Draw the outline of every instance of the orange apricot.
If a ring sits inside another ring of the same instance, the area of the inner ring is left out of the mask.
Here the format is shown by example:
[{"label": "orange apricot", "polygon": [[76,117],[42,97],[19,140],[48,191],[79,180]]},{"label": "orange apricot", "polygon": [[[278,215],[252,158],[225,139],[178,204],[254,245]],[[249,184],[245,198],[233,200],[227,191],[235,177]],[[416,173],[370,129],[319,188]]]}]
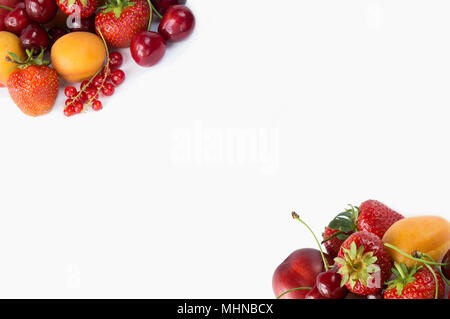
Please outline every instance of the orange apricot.
[{"label": "orange apricot", "polygon": [[10,75],[13,71],[13,68],[15,64],[7,61],[5,57],[9,56],[9,52],[15,53],[17,57],[22,60],[26,58],[26,55],[23,49],[22,49],[19,37],[12,33],[4,31],[0,32],[0,87],[6,86],[7,81]]},{"label": "orange apricot", "polygon": [[[383,237],[383,242],[388,243],[411,255],[416,251],[427,254],[437,261],[441,261],[443,257],[450,248],[450,223],[444,218],[436,216],[421,216],[417,217],[406,218],[398,221],[390,227]],[[389,251],[393,260],[400,263],[404,263],[408,266],[414,265],[414,261],[394,250],[389,248]]]},{"label": "orange apricot", "polygon": [[51,56],[52,64],[55,69],[63,78],[69,82],[80,82],[89,79],[97,72],[101,69],[105,61],[106,55],[106,49],[100,37],[92,33],[86,32],[72,32],[58,39],[53,46],[51,52]]}]

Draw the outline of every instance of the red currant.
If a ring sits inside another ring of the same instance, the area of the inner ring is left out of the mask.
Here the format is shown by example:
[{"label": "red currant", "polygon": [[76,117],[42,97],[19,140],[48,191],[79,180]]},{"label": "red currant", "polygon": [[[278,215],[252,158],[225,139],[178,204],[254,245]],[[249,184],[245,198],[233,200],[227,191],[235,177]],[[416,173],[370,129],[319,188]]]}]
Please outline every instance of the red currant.
[{"label": "red currant", "polygon": [[90,101],[97,97],[97,90],[95,89],[91,89],[86,92],[87,100]]},{"label": "red currant", "polygon": [[98,100],[94,100],[92,105],[92,109],[95,111],[98,111],[102,109],[102,102]]},{"label": "red currant", "polygon": [[83,109],[83,103],[82,103],[79,101],[78,101],[73,104],[73,108],[75,113],[81,113],[81,112]]},{"label": "red currant", "polygon": [[80,86],[80,90],[87,90],[91,88],[92,86],[91,82],[90,84],[89,81],[83,81]]},{"label": "red currant", "polygon": [[114,85],[110,83],[106,83],[102,89],[102,93],[106,96],[111,96],[114,94],[115,88],[114,90]]},{"label": "red currant", "polygon": [[73,106],[69,106],[65,108],[64,111],[64,115],[68,117],[72,116],[75,113],[74,110]]},{"label": "red currant", "polygon": [[95,87],[98,88],[102,86],[104,79],[104,77],[100,75],[98,75],[94,78],[93,82],[92,82]]},{"label": "red currant", "polygon": [[124,71],[118,69],[114,71],[113,72],[111,75],[111,80],[113,83],[113,84],[117,86],[123,83],[125,79],[125,75]]},{"label": "red currant", "polygon": [[121,54],[120,53],[116,51],[117,52],[111,52],[109,56],[110,62],[109,60],[109,65],[111,69],[115,69],[120,67],[121,66],[123,62],[123,58]]},{"label": "red currant", "polygon": [[68,106],[72,104],[73,103],[73,99],[67,99],[65,103],[66,106]]},{"label": "red currant", "polygon": [[77,94],[78,93],[76,88],[72,86],[69,86],[65,88],[65,94],[68,98],[72,98],[76,96]]}]

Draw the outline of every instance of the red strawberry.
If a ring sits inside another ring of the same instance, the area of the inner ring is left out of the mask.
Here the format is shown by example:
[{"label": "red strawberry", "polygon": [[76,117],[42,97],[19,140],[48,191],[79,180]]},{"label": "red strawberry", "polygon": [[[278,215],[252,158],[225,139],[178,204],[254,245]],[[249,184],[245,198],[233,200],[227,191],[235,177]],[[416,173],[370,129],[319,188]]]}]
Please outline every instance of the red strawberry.
[{"label": "red strawberry", "polygon": [[[416,265],[408,269],[406,265],[395,263],[395,267],[391,271],[396,275],[395,279],[388,282],[388,287],[385,291],[384,296],[385,299],[435,299],[436,289],[436,280],[432,272],[426,267]],[[438,272],[433,269],[434,274],[436,275],[438,286],[438,298],[443,298],[445,289],[444,281]]]},{"label": "red strawberry", "polygon": [[132,39],[134,35],[143,31],[147,30],[150,16],[150,8],[146,0],[108,0],[108,1],[101,11],[97,15],[95,21],[95,27],[98,34],[102,34],[109,45],[116,48],[122,48],[129,47]]},{"label": "red strawberry", "polygon": [[11,97],[18,107],[26,114],[32,116],[38,116],[50,112],[56,100],[59,89],[59,80],[56,71],[48,66],[49,62],[43,60],[44,49],[41,53],[37,58],[33,59],[33,51],[27,51],[28,55],[28,59],[24,62],[20,61],[14,54],[10,55],[15,59],[10,61],[17,63],[17,71],[11,74],[7,82],[8,89]]},{"label": "red strawberry", "polygon": [[79,9],[81,19],[89,17],[94,14],[98,6],[97,0],[55,0],[60,9],[67,15],[71,15],[75,13],[75,15]]},{"label": "red strawberry", "polygon": [[335,258],[338,254],[339,250],[341,246],[345,240],[351,233],[352,232],[341,233],[339,230],[326,227],[324,232],[323,235],[324,240],[323,242],[326,249],[329,255],[333,258]]},{"label": "red strawberry", "polygon": [[380,202],[375,200],[368,200],[360,205],[359,209],[358,226],[358,230],[363,231],[367,231],[375,234],[379,237],[382,238],[387,230],[397,221],[404,218],[403,216]]},{"label": "red strawberry", "polygon": [[390,275],[390,269],[392,261],[388,252],[385,248],[380,238],[374,234],[364,231],[354,233],[343,243],[339,251],[338,256],[335,260],[336,264],[339,268],[338,273],[342,275],[342,280],[341,285],[345,285],[351,292],[361,295],[370,295],[380,292],[384,283]]}]

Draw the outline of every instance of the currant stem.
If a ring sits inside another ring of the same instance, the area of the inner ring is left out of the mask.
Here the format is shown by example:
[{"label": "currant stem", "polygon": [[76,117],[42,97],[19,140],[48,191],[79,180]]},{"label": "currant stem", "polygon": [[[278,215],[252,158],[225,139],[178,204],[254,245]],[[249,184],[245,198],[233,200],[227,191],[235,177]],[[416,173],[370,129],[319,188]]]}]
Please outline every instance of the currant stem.
[{"label": "currant stem", "polygon": [[298,288],[294,288],[286,291],[281,294],[276,298],[279,299],[285,295],[294,291],[301,290],[312,290],[312,287],[296,287]]},{"label": "currant stem", "polygon": [[327,272],[330,268],[330,266],[329,266],[322,249],[321,245],[316,236],[310,227],[301,219],[297,213],[293,212],[292,211],[292,216],[295,220],[296,219],[306,226],[313,236],[319,248],[321,254],[325,269]]}]

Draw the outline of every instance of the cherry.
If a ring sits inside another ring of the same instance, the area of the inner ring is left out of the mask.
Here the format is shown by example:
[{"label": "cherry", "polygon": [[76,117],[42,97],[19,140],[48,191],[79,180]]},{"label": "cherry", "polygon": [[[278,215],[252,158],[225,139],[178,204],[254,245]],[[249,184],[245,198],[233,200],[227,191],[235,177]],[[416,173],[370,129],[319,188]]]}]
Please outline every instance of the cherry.
[{"label": "cherry", "polygon": [[98,100],[94,100],[92,104],[92,108],[94,111],[98,111],[102,109],[103,108],[102,103],[102,102]]},{"label": "cherry", "polygon": [[147,31],[143,31],[133,36],[130,47],[131,55],[138,65],[145,67],[150,67],[158,63],[162,59],[165,54],[166,48],[166,42],[161,34],[155,32]]},{"label": "cherry", "polygon": [[341,287],[340,285],[342,278],[340,274],[338,274],[334,269],[327,272],[323,272],[319,274],[316,278],[316,282],[317,290],[325,297],[329,299],[343,299],[347,294],[347,290],[345,287]]},{"label": "cherry", "polygon": [[25,8],[27,13],[30,18],[36,22],[41,24],[45,24],[51,21],[56,15],[58,7],[55,0],[25,0]]},{"label": "cherry", "polygon": [[186,2],[186,0],[151,0],[156,10],[161,14],[165,14],[165,13],[170,6],[177,5],[184,5]]},{"label": "cherry", "polygon": [[78,93],[76,88],[72,86],[69,86],[65,88],[65,95],[69,98],[74,98],[77,94]]},{"label": "cherry", "polygon": [[68,33],[67,32],[65,29],[58,27],[53,27],[47,31],[50,38],[51,44],[52,45],[60,38]]},{"label": "cherry", "polygon": [[7,30],[4,24],[4,20],[7,15],[13,10],[18,3],[23,2],[20,0],[0,0],[0,31],[7,31]]},{"label": "cherry", "polygon": [[87,18],[75,19],[69,27],[70,32],[80,32],[78,31],[95,33],[95,16],[92,16]]},{"label": "cherry", "polygon": [[450,280],[450,251],[449,249],[441,262],[447,265],[441,267],[443,275],[447,278],[446,279]]},{"label": "cherry", "polygon": [[304,299],[329,299],[321,294],[318,289],[317,286],[315,286],[306,294]]},{"label": "cherry", "polygon": [[23,3],[19,3],[13,10],[8,13],[4,20],[4,24],[7,30],[18,35],[20,35],[21,31],[27,27],[32,22],[28,16],[25,10],[25,6]]},{"label": "cherry", "polygon": [[110,83],[106,83],[101,90],[104,95],[107,96],[111,96],[114,94],[115,88],[114,90],[114,85]]},{"label": "cherry", "polygon": [[111,52],[109,55],[110,63],[109,61],[109,66],[111,69],[115,69],[120,67],[121,66],[123,62],[123,58],[122,54],[116,51],[115,52]]},{"label": "cherry", "polygon": [[123,71],[119,69],[114,71],[113,71],[111,75],[111,80],[113,84],[117,86],[123,83],[125,79],[125,75],[124,71]]},{"label": "cherry", "polygon": [[39,24],[32,23],[26,27],[21,33],[20,39],[23,47],[26,49],[33,49],[37,52],[40,52],[41,48],[47,49],[49,47],[50,43],[49,37],[47,33]]},{"label": "cherry", "polygon": [[183,5],[175,5],[168,8],[160,23],[158,30],[161,35],[168,41],[173,42],[180,41],[185,39],[193,32],[195,25],[195,18],[191,10],[187,7]]}]

